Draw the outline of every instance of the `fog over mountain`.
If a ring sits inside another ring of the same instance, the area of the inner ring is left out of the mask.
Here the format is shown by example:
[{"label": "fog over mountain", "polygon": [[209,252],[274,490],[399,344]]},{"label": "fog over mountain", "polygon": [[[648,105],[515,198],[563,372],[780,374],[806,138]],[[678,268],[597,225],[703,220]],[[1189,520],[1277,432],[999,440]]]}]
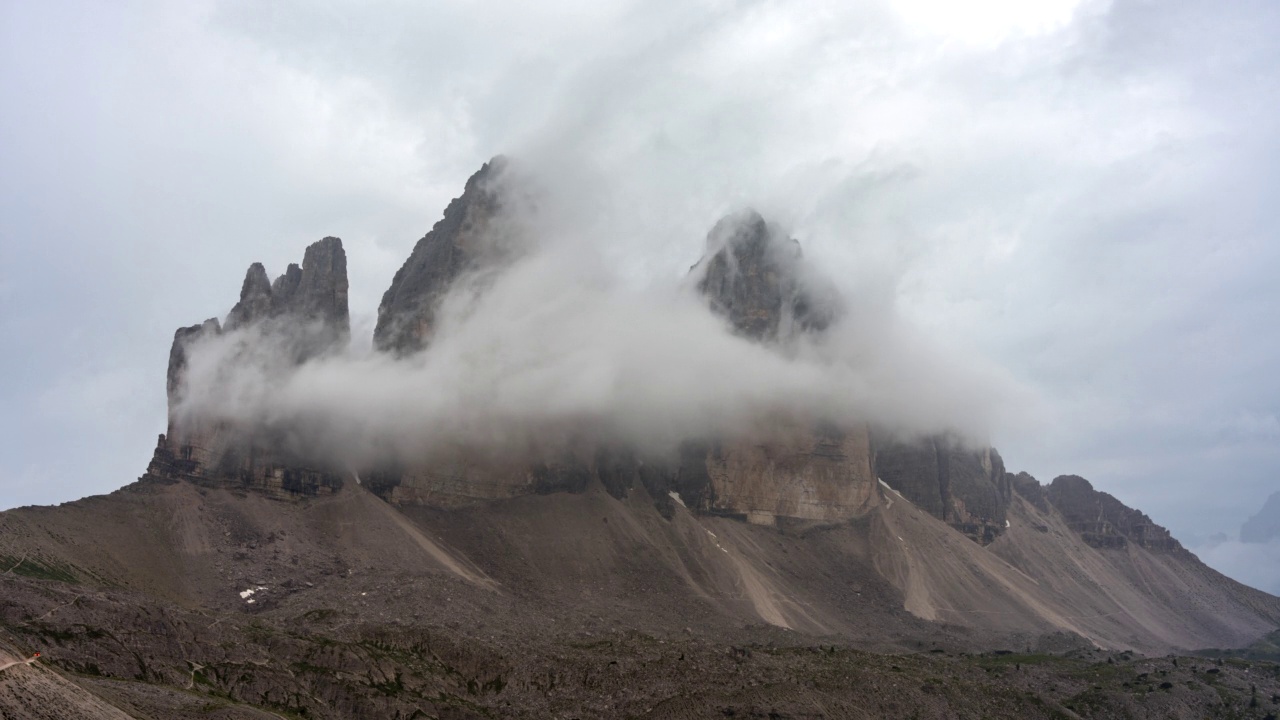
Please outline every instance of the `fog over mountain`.
[{"label": "fog over mountain", "polygon": [[[57,502],[116,488],[139,474],[165,421],[164,362],[174,327],[223,313],[247,262],[260,260],[274,277],[300,248],[325,235],[342,236],[349,256],[353,349],[280,376],[243,374],[223,411],[271,422],[318,415],[342,422],[318,431],[345,439],[344,454],[372,452],[361,438],[392,436],[392,445],[486,433],[502,438],[553,421],[641,438],[659,450],[692,428],[730,424],[759,408],[865,414],[909,430],[959,429],[990,438],[1010,466],[1045,478],[1079,472],[1189,541],[1235,530],[1273,490],[1280,454],[1276,268],[1277,96],[1277,9],[1268,3],[1136,2],[1039,3],[1033,12],[984,3],[963,14],[925,3],[625,3],[490,6],[369,4],[138,3],[123,9],[84,3],[7,4],[0,12],[0,88],[9,99],[0,121],[0,333],[11,348],[0,369],[0,507]],[[484,293],[453,298],[430,354],[401,361],[369,352],[380,292],[465,178],[499,152],[536,174],[537,200],[527,209],[528,239]],[[847,310],[825,339],[773,355],[729,333],[689,292],[688,268],[703,252],[708,228],[725,213],[749,206],[778,223],[845,298]],[[1230,573],[1226,553],[1204,557]]]},{"label": "fog over mountain", "polygon": [[[795,256],[781,259],[779,270],[794,274],[811,312],[824,316],[822,334],[779,328],[778,348],[735,334],[731,324],[713,314],[694,287],[708,270],[700,264],[685,278],[642,283],[626,280],[599,249],[628,220],[581,211],[601,196],[578,185],[563,186],[565,167],[549,177],[516,161],[503,161],[501,174],[486,180],[504,197],[525,200],[505,203],[500,222],[508,230],[479,235],[477,241],[506,247],[472,249],[476,255],[496,258],[462,275],[441,300],[426,353],[352,351],[339,343],[336,351],[297,365],[297,334],[242,322],[233,310],[222,333],[205,336],[189,345],[178,417],[290,432],[301,450],[344,467],[366,467],[390,456],[410,463],[460,445],[491,452],[534,450],[551,456],[581,442],[620,445],[671,458],[684,440],[768,431],[779,419],[810,418],[845,427],[865,421],[905,437],[949,431],[983,447],[992,427],[1029,414],[1027,393],[1001,370],[951,353],[898,320],[890,306],[846,300],[778,226],[776,246]],[[735,223],[764,222],[752,210],[730,216],[689,253],[716,254],[741,231]],[[744,282],[733,268],[726,282]]]}]

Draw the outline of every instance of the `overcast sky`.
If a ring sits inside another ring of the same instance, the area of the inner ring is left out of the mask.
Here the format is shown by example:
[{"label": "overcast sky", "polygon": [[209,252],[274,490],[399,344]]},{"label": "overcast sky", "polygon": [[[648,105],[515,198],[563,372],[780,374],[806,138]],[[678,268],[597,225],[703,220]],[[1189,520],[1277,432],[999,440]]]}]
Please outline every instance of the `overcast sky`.
[{"label": "overcast sky", "polygon": [[[228,312],[249,263],[261,260],[273,276],[325,234],[342,237],[348,252],[355,336],[367,343],[379,297],[412,247],[483,161],[504,152],[542,164],[587,163],[610,188],[601,209],[619,222],[603,253],[634,278],[676,277],[697,260],[707,228],[725,211],[750,203],[785,225],[852,297],[876,297],[957,357],[994,364],[1036,399],[991,431],[1011,470],[1025,469],[1045,481],[1065,472],[1083,475],[1200,548],[1213,533],[1232,534],[1280,483],[1280,332],[1280,201],[1280,6],[1270,0],[1049,2],[906,0],[883,2],[360,2],[0,2],[0,339],[0,507],[60,502],[117,488],[142,474],[165,420],[164,375],[173,329]],[[1255,584],[1280,587],[1276,552],[1241,568],[1218,544],[1206,557]]]}]

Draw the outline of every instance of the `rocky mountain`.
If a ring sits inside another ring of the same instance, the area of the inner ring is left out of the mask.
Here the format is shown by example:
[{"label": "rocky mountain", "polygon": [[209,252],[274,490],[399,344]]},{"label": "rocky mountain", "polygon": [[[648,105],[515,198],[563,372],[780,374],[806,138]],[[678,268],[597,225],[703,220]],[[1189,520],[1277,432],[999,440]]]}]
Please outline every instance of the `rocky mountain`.
[{"label": "rocky mountain", "polygon": [[1247,520],[1241,527],[1240,538],[1242,542],[1255,543],[1266,543],[1280,536],[1280,491],[1270,495],[1258,512]]},{"label": "rocky mountain", "polygon": [[690,270],[697,278],[697,288],[708,300],[713,311],[725,317],[740,334],[761,341],[783,341],[799,332],[819,332],[828,326],[840,308],[834,289],[825,286],[804,266],[800,245],[753,210],[749,209],[723,217],[711,230],[707,239],[707,254]]},{"label": "rocky mountain", "polygon": [[307,247],[301,267],[293,263],[273,282],[269,282],[264,266],[255,262],[248,268],[239,299],[222,324],[215,318],[176,330],[170,354],[166,383],[169,413],[167,433],[159,437],[154,456],[143,479],[155,482],[186,481],[213,487],[250,487],[283,499],[334,492],[342,486],[342,477],[313,468],[308,459],[296,456],[278,431],[255,427],[240,427],[234,422],[209,418],[187,411],[189,356],[200,343],[211,342],[238,330],[245,338],[230,349],[226,363],[251,362],[265,345],[271,348],[271,358],[291,367],[346,347],[350,336],[346,256],[340,239],[329,236]]},{"label": "rocky mountain", "polygon": [[[144,476],[117,492],[55,507],[0,512],[0,717],[204,718],[759,717],[1202,717],[1257,708],[1280,689],[1269,668],[1172,659],[1169,652],[1246,646],[1280,626],[1280,598],[1240,585],[1203,565],[1151,519],[1073,475],[1043,485],[1025,473],[1009,474],[995,448],[966,445],[956,434],[901,438],[871,425],[801,417],[761,418],[766,433],[689,437],[675,456],[654,456],[620,442],[577,447],[550,456],[461,446],[453,454],[378,459],[362,467],[338,467],[295,442],[289,427],[208,413],[195,397],[223,392],[227,368],[258,362],[266,380],[342,349],[349,337],[345,252],[337,238],[325,238],[274,282],[254,263],[228,316],[176,331],[168,369],[169,425]],[[786,233],[751,210],[715,222],[690,278],[708,308],[741,338],[777,353],[830,331],[843,304]],[[429,360],[440,307],[458,287],[479,294],[509,258],[519,223],[497,159],[478,171],[397,273],[380,306],[374,345],[389,359]],[[39,662],[8,666],[40,650]]]},{"label": "rocky mountain", "polygon": [[374,338],[374,347],[386,352],[409,354],[422,350],[427,344],[434,328],[438,305],[446,293],[459,278],[499,259],[505,248],[502,225],[504,200],[500,176],[507,162],[499,156],[487,163],[467,181],[463,194],[448,205],[441,220],[417,243],[409,257],[395,275],[379,306]]}]

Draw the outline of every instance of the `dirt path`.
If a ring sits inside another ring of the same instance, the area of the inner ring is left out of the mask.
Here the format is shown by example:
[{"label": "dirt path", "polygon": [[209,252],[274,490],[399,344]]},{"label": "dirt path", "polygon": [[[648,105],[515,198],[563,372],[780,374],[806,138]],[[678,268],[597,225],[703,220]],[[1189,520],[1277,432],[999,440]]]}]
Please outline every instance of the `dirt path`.
[{"label": "dirt path", "polygon": [[16,660],[0,664],[0,671],[3,671],[17,665],[29,665],[33,663],[38,659],[38,655],[24,660]]}]

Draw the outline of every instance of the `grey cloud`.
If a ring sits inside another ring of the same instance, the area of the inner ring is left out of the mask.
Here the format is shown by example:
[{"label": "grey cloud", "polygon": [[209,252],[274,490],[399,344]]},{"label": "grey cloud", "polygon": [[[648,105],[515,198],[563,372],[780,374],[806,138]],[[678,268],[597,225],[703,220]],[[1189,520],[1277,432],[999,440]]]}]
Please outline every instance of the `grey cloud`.
[{"label": "grey cloud", "polygon": [[[638,285],[624,280],[589,242],[599,214],[556,211],[559,179],[534,173],[544,198],[535,217],[507,219],[513,226],[530,225],[529,246],[497,271],[478,276],[481,288],[464,281],[444,299],[435,318],[436,333],[426,351],[405,357],[357,352],[295,365],[268,325],[211,336],[188,348],[183,400],[175,410],[179,425],[219,421],[291,437],[295,451],[343,467],[367,468],[392,459],[415,465],[463,448],[501,455],[530,453],[547,459],[583,444],[623,445],[650,456],[673,457],[684,440],[749,436],[782,419],[822,420],[848,426],[862,421],[906,433],[956,432],[984,442],[993,423],[1018,413],[1021,390],[1005,374],[978,361],[951,357],[874,305],[853,308],[819,335],[798,334],[777,348],[736,336],[684,279]],[[590,206],[595,197],[570,184],[578,203]],[[801,260],[801,282],[814,272]]]}]

